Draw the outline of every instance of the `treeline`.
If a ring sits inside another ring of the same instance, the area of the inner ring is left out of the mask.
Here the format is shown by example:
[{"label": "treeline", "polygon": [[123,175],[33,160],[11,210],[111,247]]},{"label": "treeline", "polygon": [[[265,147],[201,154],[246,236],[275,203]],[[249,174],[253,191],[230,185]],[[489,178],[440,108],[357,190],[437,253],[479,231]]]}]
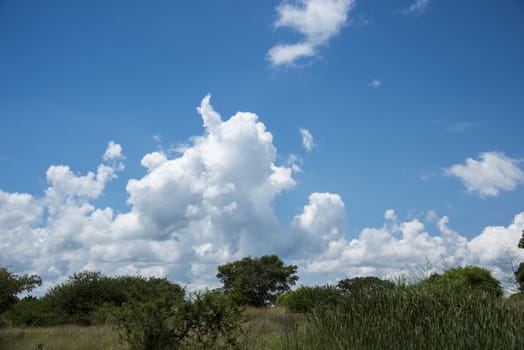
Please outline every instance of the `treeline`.
[{"label": "treeline", "polygon": [[492,277],[488,270],[473,266],[447,269],[443,274],[433,274],[414,283],[398,280],[394,282],[373,277],[358,277],[341,280],[335,285],[301,286],[294,290],[290,289],[298,280],[296,265],[285,265],[277,255],[269,255],[256,258],[249,257],[219,266],[217,276],[223,288],[191,293],[165,278],[148,278],[136,276],[106,276],[98,272],[85,271],[72,275],[64,282],[50,289],[40,298],[29,296],[19,299],[17,295],[41,285],[40,276],[17,276],[4,267],[0,267],[0,327],[25,326],[51,326],[67,324],[90,325],[110,324],[118,330],[121,340],[128,343],[131,349],[224,348],[238,349],[244,346],[243,308],[247,306],[260,307],[276,306],[300,315],[277,336],[271,344],[271,348],[283,349],[386,348],[396,349],[479,348],[496,348],[513,349],[524,348],[524,285],[519,278],[521,292],[508,300],[502,298],[503,292],[499,281]]}]

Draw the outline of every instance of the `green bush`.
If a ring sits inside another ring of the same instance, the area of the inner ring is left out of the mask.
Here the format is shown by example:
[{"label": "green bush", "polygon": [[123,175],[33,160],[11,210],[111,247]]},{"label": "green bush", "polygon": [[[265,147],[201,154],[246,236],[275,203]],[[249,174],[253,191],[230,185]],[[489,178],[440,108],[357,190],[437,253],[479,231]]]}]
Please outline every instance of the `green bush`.
[{"label": "green bush", "polygon": [[164,350],[185,347],[202,349],[220,346],[230,348],[239,348],[238,339],[241,333],[241,311],[233,300],[227,295],[219,291],[211,291],[203,293],[193,293],[189,299],[184,299],[183,294],[171,295],[162,293],[159,297],[143,302],[134,301],[125,304],[115,312],[116,325],[122,340],[128,343],[132,350]]},{"label": "green bush", "polygon": [[289,291],[281,295],[277,299],[277,306],[286,307],[289,311],[297,313],[307,313],[322,305],[334,305],[338,303],[342,293],[340,290],[331,285],[317,286],[307,286],[303,285],[293,291]]},{"label": "green bush", "polygon": [[355,294],[370,291],[368,290],[375,289],[388,288],[390,289],[395,287],[395,284],[387,280],[383,280],[373,276],[367,276],[365,277],[357,277],[349,279],[350,278],[341,280],[337,283],[337,288],[347,293]]},{"label": "green bush", "polygon": [[440,288],[451,293],[464,293],[468,294],[473,293],[485,293],[493,297],[502,297],[503,291],[499,281],[492,276],[489,270],[474,266],[465,266],[467,267],[452,268],[445,271],[442,275],[434,274],[421,283],[429,284],[433,288]]}]

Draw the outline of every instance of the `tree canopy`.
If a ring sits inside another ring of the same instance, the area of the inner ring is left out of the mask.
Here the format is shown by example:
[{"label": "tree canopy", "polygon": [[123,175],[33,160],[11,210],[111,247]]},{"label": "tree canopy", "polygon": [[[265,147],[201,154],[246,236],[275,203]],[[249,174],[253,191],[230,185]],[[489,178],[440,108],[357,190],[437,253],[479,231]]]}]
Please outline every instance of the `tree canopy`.
[{"label": "tree canopy", "polygon": [[296,265],[285,265],[281,259],[276,255],[267,255],[257,258],[246,257],[246,258],[219,266],[217,277],[223,284],[223,288],[226,292],[230,292],[241,305],[247,305],[259,307],[274,304],[278,295],[289,290],[291,286],[295,284],[298,279]]},{"label": "tree canopy", "polygon": [[427,283],[430,283],[437,287],[448,288],[456,292],[466,293],[479,292],[484,292],[495,297],[501,297],[503,294],[503,290],[499,281],[492,276],[489,270],[475,266],[465,266],[467,267],[452,268],[445,271],[443,275],[434,274],[428,278]]},{"label": "tree canopy", "polygon": [[[517,281],[519,287],[519,291],[524,294],[524,262],[521,262],[518,268],[515,272],[516,281]],[[519,242],[518,247],[518,248],[523,249],[524,249],[524,229],[522,232],[522,236]]]},{"label": "tree canopy", "polygon": [[40,277],[36,275],[25,275],[21,276],[11,273],[6,267],[0,266],[0,314],[7,310],[10,306],[14,304],[19,300],[17,295],[25,291],[30,291],[36,287],[41,285],[42,282]]},{"label": "tree canopy", "polygon": [[337,283],[337,288],[350,293],[357,293],[366,291],[370,289],[379,288],[393,288],[395,284],[387,280],[383,280],[377,277],[371,276],[365,276],[367,277],[362,277],[348,278],[341,280]]}]

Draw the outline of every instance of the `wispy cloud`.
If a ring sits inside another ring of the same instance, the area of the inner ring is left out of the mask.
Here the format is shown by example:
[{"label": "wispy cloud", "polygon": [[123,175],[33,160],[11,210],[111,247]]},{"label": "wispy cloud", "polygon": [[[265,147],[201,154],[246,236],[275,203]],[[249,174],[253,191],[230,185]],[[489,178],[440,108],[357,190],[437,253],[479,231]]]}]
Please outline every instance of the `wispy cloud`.
[{"label": "wispy cloud", "polygon": [[463,133],[481,125],[481,123],[476,122],[462,121],[458,121],[451,125],[447,130],[448,132],[458,134]]},{"label": "wispy cloud", "polygon": [[327,43],[332,37],[338,33],[347,21],[348,14],[355,2],[354,0],[299,0],[293,4],[285,0],[276,7],[278,17],[275,23],[275,28],[288,27],[305,37],[300,42],[293,44],[280,44],[276,45],[269,50],[267,56],[268,60],[275,66],[284,65],[291,65],[301,58],[315,56],[319,47]]},{"label": "wispy cloud", "polygon": [[420,15],[426,11],[429,4],[429,0],[416,0],[414,3],[402,10],[400,12],[404,15]]},{"label": "wispy cloud", "polygon": [[508,157],[502,153],[496,152],[481,153],[478,160],[467,158],[464,164],[456,164],[445,170],[446,175],[454,176],[460,179],[466,187],[468,193],[475,193],[482,197],[495,197],[499,195],[500,191],[513,191],[520,184],[524,183],[524,173],[517,165],[519,161]]},{"label": "wispy cloud", "polygon": [[300,133],[302,140],[302,144],[304,148],[308,151],[311,151],[315,146],[314,140],[312,135],[310,131],[309,130],[304,128],[300,128]]},{"label": "wispy cloud", "polygon": [[382,84],[382,82],[381,81],[377,79],[373,79],[368,85],[373,88],[379,88]]}]

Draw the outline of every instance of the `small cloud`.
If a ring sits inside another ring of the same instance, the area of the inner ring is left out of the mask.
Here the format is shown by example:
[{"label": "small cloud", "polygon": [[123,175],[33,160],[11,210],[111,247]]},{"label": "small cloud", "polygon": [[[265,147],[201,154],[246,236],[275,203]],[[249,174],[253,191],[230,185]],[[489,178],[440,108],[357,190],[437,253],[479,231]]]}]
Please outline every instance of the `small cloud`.
[{"label": "small cloud", "polygon": [[373,88],[379,88],[382,84],[382,82],[381,81],[377,79],[374,79],[367,85]]},{"label": "small cloud", "polygon": [[466,187],[468,193],[475,193],[482,197],[497,197],[500,191],[513,191],[520,184],[524,183],[524,173],[517,165],[520,161],[508,157],[502,153],[496,152],[481,153],[478,160],[467,158],[464,164],[456,164],[445,170],[446,175],[458,177]]},{"label": "small cloud", "polygon": [[302,58],[310,57],[315,55],[315,51],[312,45],[305,43],[297,43],[299,44],[283,45],[277,45],[271,48],[268,53],[268,59],[275,65],[290,65]]},{"label": "small cloud", "polygon": [[412,4],[401,11],[401,14],[406,15],[420,15],[426,11],[429,4],[429,0],[417,0]]},{"label": "small cloud", "polygon": [[122,149],[121,145],[114,142],[115,141],[110,141],[106,150],[103,156],[104,161],[115,160],[122,160],[126,158],[122,155]]},{"label": "small cloud", "polygon": [[321,46],[326,44],[332,37],[339,33],[342,28],[347,22],[348,13],[354,5],[355,0],[298,0],[295,4],[288,1],[283,1],[278,5],[276,9],[278,17],[275,23],[275,28],[287,27],[301,34],[304,38],[301,42],[294,44],[280,44],[275,46],[270,49],[267,55],[268,60],[275,66],[284,65],[291,65],[299,59],[316,55],[316,49]]},{"label": "small cloud", "polygon": [[300,128],[300,132],[302,139],[302,144],[304,148],[308,151],[310,151],[317,145],[315,145],[313,137],[309,130],[304,128]]},{"label": "small cloud", "polygon": [[431,209],[426,213],[425,218],[426,222],[435,223],[440,219],[440,218],[435,210]]},{"label": "small cloud", "polygon": [[456,134],[463,133],[480,125],[479,123],[473,122],[459,121],[451,125],[447,130],[448,132]]},{"label": "small cloud", "polygon": [[428,182],[435,174],[433,172],[429,171],[424,171],[421,175],[420,177],[421,181],[426,182]]}]

